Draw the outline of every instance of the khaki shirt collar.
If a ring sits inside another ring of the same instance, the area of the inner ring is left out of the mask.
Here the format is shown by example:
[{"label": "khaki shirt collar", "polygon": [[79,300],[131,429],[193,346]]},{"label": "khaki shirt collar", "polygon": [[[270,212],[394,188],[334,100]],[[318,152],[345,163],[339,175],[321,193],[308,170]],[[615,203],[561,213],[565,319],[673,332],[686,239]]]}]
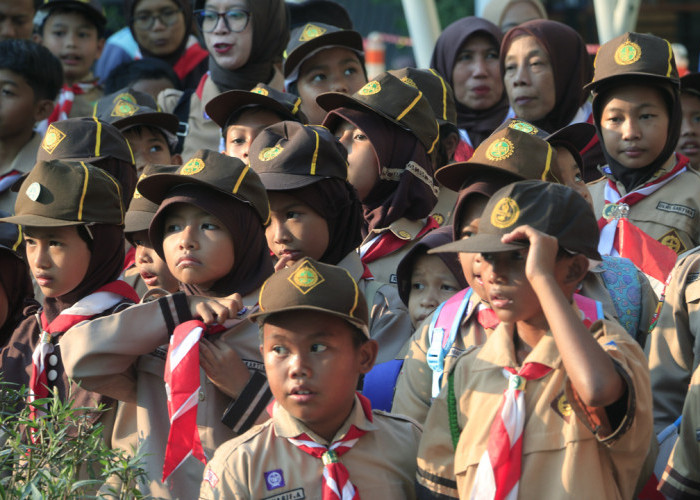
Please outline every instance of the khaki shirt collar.
[{"label": "khaki shirt collar", "polygon": [[[643,187],[648,183],[653,181],[671,171],[677,165],[678,157],[674,153],[666,163],[659,168],[644,184],[636,187],[633,191],[635,191]],[[608,165],[603,167],[599,167],[599,171],[609,180],[615,184],[621,196],[628,194],[623,184],[613,177],[612,173]]]}]

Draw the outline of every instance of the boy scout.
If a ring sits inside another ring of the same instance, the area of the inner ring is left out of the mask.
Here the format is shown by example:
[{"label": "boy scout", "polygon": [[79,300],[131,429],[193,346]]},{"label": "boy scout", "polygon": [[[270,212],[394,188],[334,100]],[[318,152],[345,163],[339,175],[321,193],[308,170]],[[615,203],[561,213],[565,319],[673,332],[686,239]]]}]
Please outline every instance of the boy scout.
[{"label": "boy scout", "polygon": [[568,187],[538,181],[520,181],[501,189],[493,196],[482,213],[478,235],[444,246],[442,250],[481,251],[484,284],[489,301],[501,323],[482,346],[470,350],[459,357],[445,387],[430,409],[419,451],[417,480],[420,498],[437,493],[450,497],[505,498],[563,498],[578,494],[587,498],[632,498],[652,436],[651,399],[646,361],[640,348],[617,323],[602,319],[598,313],[591,316],[572,302],[573,293],[589,268],[589,259],[600,260],[596,247],[597,224],[584,199]]},{"label": "boy scout", "polygon": [[367,305],[355,282],[344,269],[306,258],[291,267],[278,271],[261,288],[259,312],[254,315],[259,321],[262,341],[261,349],[271,390],[276,400],[270,421],[221,446],[205,470],[200,495],[203,499],[241,499],[334,498],[355,498],[383,500],[391,498],[415,499],[413,481],[417,442],[420,438],[420,427],[409,419],[370,409],[369,401],[355,393],[359,377],[370,370],[377,352],[377,343],[369,339]]}]

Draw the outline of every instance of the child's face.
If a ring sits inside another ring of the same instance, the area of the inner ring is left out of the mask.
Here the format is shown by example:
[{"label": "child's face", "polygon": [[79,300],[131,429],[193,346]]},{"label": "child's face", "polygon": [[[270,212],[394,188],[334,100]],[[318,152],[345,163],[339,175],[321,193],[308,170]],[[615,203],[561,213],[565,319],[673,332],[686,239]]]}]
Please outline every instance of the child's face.
[{"label": "child's face", "polygon": [[319,436],[330,440],[339,429],[352,410],[359,375],[366,373],[372,368],[376,354],[376,342],[370,340],[358,347],[354,344],[352,328],[342,319],[323,312],[296,311],[277,315],[263,325],[263,343],[261,350],[271,391],[277,402],[294,417],[301,421]]},{"label": "child's face", "polygon": [[17,39],[30,39],[32,34],[33,26],[33,18],[35,14],[34,0],[2,0],[0,3],[0,40]]},{"label": "child's face", "polygon": [[700,167],[700,97],[684,92],[681,95],[682,117],[681,135],[676,150],[690,159],[691,164],[696,168]]},{"label": "child's face", "polygon": [[409,314],[414,328],[418,327],[423,321],[428,316],[436,309],[438,305],[447,300],[459,290],[459,283],[452,273],[439,256],[435,255],[422,255],[415,262],[411,279],[411,289],[408,304]]},{"label": "child's face", "polygon": [[669,117],[665,102],[660,92],[649,86],[630,85],[615,89],[609,96],[603,107],[600,123],[602,136],[605,147],[609,154],[624,167],[633,169],[647,166],[659,156],[665,145],[668,133]]},{"label": "child's face", "polygon": [[560,146],[553,148],[557,151],[556,161],[552,168],[553,173],[559,183],[567,186],[573,189],[577,192],[593,207],[591,195],[585,183],[581,174],[580,169],[575,159],[569,150],[565,147]]},{"label": "child's face", "polygon": [[[219,66],[226,70],[233,71],[243,66],[247,63],[251,53],[253,37],[253,22],[252,17],[243,31],[237,33],[229,30],[220,17],[214,30],[210,33],[204,33],[204,39],[209,52]],[[249,10],[247,2],[243,0],[206,0],[205,9],[223,13],[233,9]]]},{"label": "child's face", "polygon": [[163,250],[168,267],[174,277],[181,283],[200,286],[206,290],[232,270],[234,263],[234,246],[232,236],[218,218],[195,206],[183,203],[174,205],[168,209],[164,221],[164,231]]},{"label": "child's face", "polygon": [[98,37],[97,28],[82,14],[75,12],[51,14],[44,25],[41,43],[51,51],[61,62],[64,73],[65,83],[72,84],[83,79],[90,73],[93,63],[100,57],[104,44],[104,39]]},{"label": "child's face", "polygon": [[133,152],[136,169],[139,175],[147,164],[167,165],[174,164],[179,164],[179,155],[171,155],[169,149],[167,141],[161,132],[146,126],[128,129],[122,132],[122,134],[129,144]]},{"label": "child's face", "polygon": [[556,102],[554,77],[553,70],[548,53],[533,36],[521,36],[512,41],[505,58],[504,82],[510,103],[519,118],[529,121],[536,121],[543,118],[552,111]]},{"label": "child's face", "polygon": [[268,246],[278,259],[285,257],[290,259],[287,265],[291,265],[304,257],[308,257],[318,260],[323,256],[329,246],[329,228],[326,220],[309,206],[298,199],[286,193],[270,191],[268,193],[270,205],[270,222],[265,231]]},{"label": "child's face", "polygon": [[24,234],[26,245],[26,253],[31,272],[45,297],[52,298],[63,296],[76,288],[84,280],[91,258],[91,254],[87,244],[79,235],[75,226],[64,227],[24,227]]},{"label": "child's face", "polygon": [[335,135],[348,151],[348,180],[355,188],[361,201],[365,199],[379,179],[379,173],[378,161],[373,147],[369,139],[361,129],[357,128],[347,121],[343,121],[335,131]]},{"label": "child's face", "polygon": [[[133,13],[134,21],[133,25],[136,41],[149,52],[157,56],[165,56],[173,53],[181,44],[186,34],[185,18],[179,6],[171,0],[142,0],[137,3]],[[150,28],[146,27],[148,17],[159,16],[155,18],[154,24]],[[139,18],[143,18],[142,23]]]},{"label": "child's face", "polygon": [[256,107],[245,111],[240,115],[238,119],[229,126],[226,131],[226,149],[225,153],[229,156],[238,158],[247,163],[250,146],[259,133],[267,127],[281,121],[281,118],[274,112],[260,107]]},{"label": "child's face", "polygon": [[23,77],[7,69],[0,69],[0,139],[5,140],[24,135],[29,136],[35,122],[47,117],[53,107],[53,102],[47,99],[36,101],[34,92]]},{"label": "child's face", "polygon": [[362,88],[367,82],[361,63],[356,53],[349,49],[339,47],[335,47],[318,52],[303,62],[300,68],[297,83],[297,89],[302,102],[302,110],[312,124],[321,124],[327,113],[316,102],[316,96],[325,92],[339,92],[350,95]]},{"label": "child's face", "polygon": [[[479,219],[488,200],[487,196],[481,195],[473,195],[468,198],[465,206],[462,209],[460,217],[461,229],[459,234],[462,239],[466,239],[478,232],[478,227]],[[483,260],[480,254],[460,252],[458,256],[463,273],[468,284],[481,299],[487,299],[482,276],[482,264]]]},{"label": "child's face", "polygon": [[159,288],[175,293],[178,289],[178,283],[168,268],[166,262],[160,258],[153,248],[148,236],[148,230],[141,230],[133,233],[131,238],[135,246],[135,264],[142,278],[148,289]]},{"label": "child's face", "polygon": [[475,35],[468,38],[462,47],[458,55],[452,72],[453,86],[455,94],[455,100],[471,109],[482,110],[491,108],[500,100],[503,94],[503,82],[501,76],[499,57],[499,48],[490,37],[482,35]]}]

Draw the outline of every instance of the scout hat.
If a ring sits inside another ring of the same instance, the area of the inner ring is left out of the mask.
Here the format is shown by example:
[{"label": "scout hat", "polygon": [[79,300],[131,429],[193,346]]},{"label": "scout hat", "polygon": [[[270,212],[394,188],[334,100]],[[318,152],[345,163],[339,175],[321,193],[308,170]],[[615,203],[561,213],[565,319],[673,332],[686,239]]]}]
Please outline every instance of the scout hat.
[{"label": "scout hat", "polygon": [[700,73],[690,73],[680,78],[681,90],[683,92],[693,93],[696,97],[700,97]]},{"label": "scout hat", "polygon": [[356,31],[342,28],[318,22],[309,22],[302,26],[295,28],[291,33],[289,42],[284,53],[285,59],[283,67],[285,82],[290,83],[297,80],[300,67],[305,60],[322,50],[334,47],[341,47],[346,48],[356,53],[363,63],[364,57],[362,36]]},{"label": "scout hat", "polygon": [[601,260],[597,248],[599,236],[597,223],[594,214],[583,197],[567,186],[534,180],[527,180],[513,183],[497,191],[488,202],[480,220],[478,233],[467,239],[463,239],[434,249],[427,253],[450,252],[470,252],[474,253],[499,252],[517,250],[528,246],[527,242],[502,243],[501,238],[518,227],[528,225],[548,235],[556,237],[560,247],[574,253],[580,253],[590,259]]},{"label": "scout hat", "polygon": [[308,119],[300,109],[301,99],[294,94],[281,92],[263,83],[259,83],[251,90],[233,90],[222,93],[213,98],[206,104],[205,109],[208,116],[221,128],[223,133],[228,125],[231,115],[245,108],[257,106],[273,111],[286,120],[298,121],[302,123],[308,123]]},{"label": "scout hat", "polygon": [[182,185],[194,185],[205,186],[225,194],[251,206],[265,225],[269,218],[269,204],[265,188],[256,173],[239,159],[208,150],[199,150],[175,173],[155,173],[140,180],[136,186],[142,196],[155,203],[159,204],[167,197],[169,190]]},{"label": "scout hat", "polygon": [[285,1],[290,13],[290,29],[292,30],[309,22],[320,22],[333,25],[345,29],[352,29],[353,25],[352,21],[347,10],[340,4],[330,0],[305,0],[301,1]]},{"label": "scout hat", "polygon": [[449,164],[437,170],[435,174],[436,179],[444,186],[455,191],[459,191],[466,180],[484,171],[496,172],[509,177],[514,181],[525,179],[545,179],[550,170],[554,158],[556,154],[549,143],[533,134],[522,131],[518,128],[506,127],[496,131],[479,145],[472,156],[468,161]]},{"label": "scout hat", "polygon": [[[405,129],[412,133],[424,146],[428,153],[432,152],[439,137],[439,126],[430,105],[420,90],[404,83],[397,77],[386,72],[379,75],[351,96],[342,93],[334,92],[323,93],[317,96],[317,102],[324,110],[329,111],[342,107],[371,111]],[[328,116],[323,124],[330,122]]]},{"label": "scout hat", "polygon": [[34,20],[34,24],[42,28],[47,17],[56,9],[74,9],[82,12],[97,25],[100,30],[104,29],[107,22],[103,6],[99,0],[44,0],[42,5],[39,10],[40,16]]},{"label": "scout hat", "polygon": [[[160,205],[154,203],[146,198],[136,189],[128,209],[125,215],[125,233],[131,233],[148,229],[153,218]],[[172,165],[161,165],[147,164],[144,168],[140,177],[139,181],[151,175],[159,173],[176,173],[180,168],[180,166]]]},{"label": "scout hat", "polygon": [[640,76],[647,80],[656,80],[670,82],[675,86],[679,86],[679,76],[671,45],[667,40],[653,35],[632,32],[628,32],[607,42],[600,47],[594,62],[594,76],[592,81],[583,88],[595,92],[603,86],[613,82],[621,77]]},{"label": "scout hat", "polygon": [[124,213],[121,198],[121,187],[115,179],[103,170],[84,162],[52,160],[53,161],[38,161],[21,184],[15,205],[15,215],[0,220],[4,222],[31,226],[52,227],[82,225],[97,223],[104,224],[122,225],[124,221]]},{"label": "scout hat", "polygon": [[276,272],[266,280],[261,289],[259,299],[259,311],[251,315],[251,319],[257,319],[260,324],[264,323],[271,314],[301,310],[324,312],[342,318],[361,330],[369,338],[368,321],[368,308],[364,297],[357,284],[348,271],[340,267],[322,263],[310,258],[306,257],[293,265]]},{"label": "scout hat", "polygon": [[347,151],[326,127],[319,126],[303,125],[297,122],[285,121],[268,127],[260,133],[251,145],[249,158],[251,167],[255,170],[267,190],[288,190],[300,188],[326,178],[337,178],[343,180],[347,179]]},{"label": "scout hat", "polygon": [[455,101],[452,87],[433,69],[421,69],[406,67],[406,68],[395,70],[390,70],[389,73],[395,76],[405,83],[421,91],[431,107],[439,124],[441,125],[453,125],[456,129],[457,115]]}]

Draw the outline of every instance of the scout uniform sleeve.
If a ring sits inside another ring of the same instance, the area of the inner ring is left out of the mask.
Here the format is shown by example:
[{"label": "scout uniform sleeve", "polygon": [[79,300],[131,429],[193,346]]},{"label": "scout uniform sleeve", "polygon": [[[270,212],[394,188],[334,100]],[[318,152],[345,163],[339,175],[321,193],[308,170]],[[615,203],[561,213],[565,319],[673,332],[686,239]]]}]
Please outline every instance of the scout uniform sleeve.
[{"label": "scout uniform sleeve", "polygon": [[675,421],[681,413],[691,375],[700,360],[700,340],[697,335],[697,329],[700,324],[700,253],[695,253],[678,262],[671,275],[657,322],[650,334],[647,344],[651,382],[654,400],[654,417],[655,429],[657,433]]},{"label": "scout uniform sleeve", "polygon": [[683,409],[682,418],[679,437],[660,481],[659,490],[669,498],[680,499],[700,498],[700,469],[698,465],[700,461],[700,443],[698,431],[700,427],[700,370],[695,370]]},{"label": "scout uniform sleeve", "polygon": [[135,305],[119,313],[78,324],[65,333],[61,339],[63,362],[68,375],[81,382],[83,388],[126,402],[136,402],[136,384],[133,366],[139,356],[153,351],[160,346],[168,343],[169,337],[176,325],[192,318],[185,295],[181,293],[175,293],[145,304]]},{"label": "scout uniform sleeve", "polygon": [[392,413],[403,414],[409,416],[420,423],[425,422],[431,403],[431,394],[432,372],[427,363],[426,354],[428,347],[428,335],[431,315],[421,324],[411,338],[408,351],[398,378],[392,408]]},{"label": "scout uniform sleeve", "polygon": [[231,499],[242,500],[251,498],[249,490],[244,484],[240,484],[236,477],[236,473],[241,461],[235,452],[239,441],[236,439],[227,442],[218,449],[205,468],[201,485],[200,490],[199,498],[206,500],[220,500]]},{"label": "scout uniform sleeve", "polygon": [[383,285],[375,292],[373,297],[367,297],[371,302],[369,330],[371,338],[379,342],[379,352],[376,364],[391,361],[405,344],[413,331],[408,310],[399,297],[396,287],[389,285]]}]

